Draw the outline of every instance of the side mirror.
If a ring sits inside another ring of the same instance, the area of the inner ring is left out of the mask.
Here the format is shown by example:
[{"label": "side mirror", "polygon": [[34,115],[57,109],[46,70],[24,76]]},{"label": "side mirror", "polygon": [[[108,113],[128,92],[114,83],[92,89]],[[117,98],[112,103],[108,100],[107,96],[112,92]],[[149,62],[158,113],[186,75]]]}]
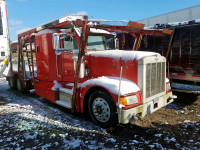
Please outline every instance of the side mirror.
[{"label": "side mirror", "polygon": [[60,38],[58,33],[54,33],[52,36],[53,44],[53,49],[58,50],[60,47]]}]

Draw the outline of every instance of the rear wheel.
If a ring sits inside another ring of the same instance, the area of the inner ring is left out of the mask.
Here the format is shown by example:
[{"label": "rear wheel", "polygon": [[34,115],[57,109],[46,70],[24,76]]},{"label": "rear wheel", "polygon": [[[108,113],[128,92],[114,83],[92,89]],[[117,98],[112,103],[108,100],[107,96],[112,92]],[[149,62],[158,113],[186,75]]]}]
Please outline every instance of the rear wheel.
[{"label": "rear wheel", "polygon": [[16,90],[17,89],[16,80],[15,76],[11,76],[11,78],[10,76],[8,82],[11,89]]},{"label": "rear wheel", "polygon": [[90,96],[88,105],[89,107],[89,113],[93,121],[98,124],[104,127],[108,127],[113,126],[117,124],[117,114],[116,107],[112,98],[110,95],[103,91],[99,91],[101,90],[95,92]]},{"label": "rear wheel", "polygon": [[26,91],[25,90],[21,80],[18,76],[17,79],[17,90],[22,93]]}]

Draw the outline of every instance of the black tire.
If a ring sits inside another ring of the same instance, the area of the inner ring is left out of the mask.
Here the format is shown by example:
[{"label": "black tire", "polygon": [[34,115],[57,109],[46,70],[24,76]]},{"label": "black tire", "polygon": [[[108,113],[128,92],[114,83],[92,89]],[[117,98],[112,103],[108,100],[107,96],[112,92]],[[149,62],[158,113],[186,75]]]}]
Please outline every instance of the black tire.
[{"label": "black tire", "polygon": [[117,112],[115,104],[111,96],[107,93],[101,90],[98,90],[91,94],[90,98],[89,99],[88,105],[89,111],[90,116],[95,123],[102,126],[103,127],[111,127],[117,125],[118,121]]},{"label": "black tire", "polygon": [[11,89],[16,90],[17,89],[16,78],[15,76],[11,76],[11,78],[10,76],[8,82]]},{"label": "black tire", "polygon": [[17,90],[22,93],[26,92],[25,91],[24,87],[20,78],[18,76],[16,81],[17,89]]}]

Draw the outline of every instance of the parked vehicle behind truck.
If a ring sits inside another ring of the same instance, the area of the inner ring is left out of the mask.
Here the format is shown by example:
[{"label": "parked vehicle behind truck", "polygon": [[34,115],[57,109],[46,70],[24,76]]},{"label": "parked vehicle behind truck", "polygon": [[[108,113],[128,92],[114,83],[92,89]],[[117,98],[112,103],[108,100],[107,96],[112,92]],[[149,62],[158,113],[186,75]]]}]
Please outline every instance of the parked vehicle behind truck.
[{"label": "parked vehicle behind truck", "polygon": [[[37,27],[18,35],[18,70],[13,72],[13,76],[7,78],[11,87],[22,92],[27,90],[34,89],[36,94],[49,100],[52,102],[72,110],[74,112],[88,113],[94,122],[103,126],[111,126],[119,123],[126,124],[137,118],[141,118],[172,102],[174,98],[172,94],[170,84],[166,77],[166,59],[157,53],[150,52],[130,51],[118,50],[118,41],[115,32],[126,32],[135,33],[144,31],[143,25],[135,22],[118,22],[125,25],[111,25],[117,22],[104,22],[92,20],[88,20],[87,17],[79,16],[68,16]],[[25,67],[25,59],[27,62],[27,67]]]},{"label": "parked vehicle behind truck", "polygon": [[8,66],[8,61],[10,53],[9,50],[10,50],[9,47],[10,47],[9,44],[10,44],[8,28],[7,17],[7,11],[6,2],[3,0],[1,0],[0,3],[0,78],[3,74],[6,75],[8,74],[4,72]]},{"label": "parked vehicle behind truck", "polygon": [[[140,49],[142,51],[149,51],[149,50],[160,53],[161,55],[166,57],[168,64],[167,75],[171,82],[174,89],[178,91],[190,93],[200,93],[200,61],[199,57],[200,47],[200,19],[189,21],[179,22],[164,24],[158,24],[153,28],[167,28],[174,29],[174,33],[172,37],[168,36],[162,37],[148,36],[144,36]],[[172,41],[170,46],[169,43],[170,39]]]}]

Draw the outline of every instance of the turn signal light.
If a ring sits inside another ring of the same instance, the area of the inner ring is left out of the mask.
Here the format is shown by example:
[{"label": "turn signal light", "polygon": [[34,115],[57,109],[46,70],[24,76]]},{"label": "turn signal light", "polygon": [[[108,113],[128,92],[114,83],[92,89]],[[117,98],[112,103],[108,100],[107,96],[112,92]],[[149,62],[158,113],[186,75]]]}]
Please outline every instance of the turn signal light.
[{"label": "turn signal light", "polygon": [[4,64],[7,64],[8,62],[8,60],[4,60]]},{"label": "turn signal light", "polygon": [[127,100],[126,98],[120,98],[119,101],[119,103],[125,106],[128,105]]}]

